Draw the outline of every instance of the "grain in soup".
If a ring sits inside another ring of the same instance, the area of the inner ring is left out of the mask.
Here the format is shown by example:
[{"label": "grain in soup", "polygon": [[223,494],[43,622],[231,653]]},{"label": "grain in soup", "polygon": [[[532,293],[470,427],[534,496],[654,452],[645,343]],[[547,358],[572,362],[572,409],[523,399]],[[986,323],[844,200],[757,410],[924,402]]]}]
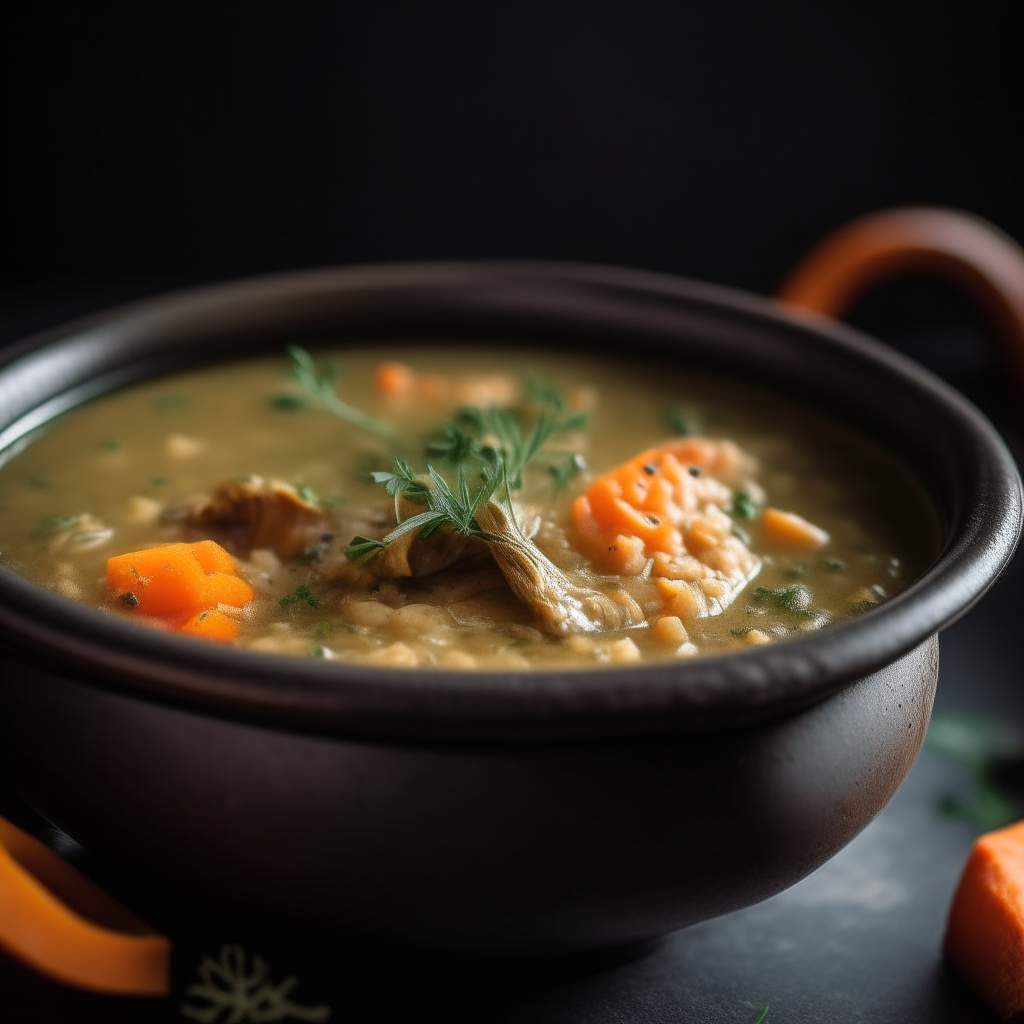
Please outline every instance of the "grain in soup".
[{"label": "grain in soup", "polygon": [[0,557],[14,570],[63,596],[159,629],[260,651],[381,666],[453,670],[588,667],[685,658],[778,641],[844,621],[887,600],[922,572],[938,552],[938,527],[929,503],[912,474],[878,445],[820,414],[747,385],[705,374],[584,357],[392,348],[341,351],[316,358],[296,347],[286,359],[264,359],[199,370],[134,386],[67,413],[0,468]]}]

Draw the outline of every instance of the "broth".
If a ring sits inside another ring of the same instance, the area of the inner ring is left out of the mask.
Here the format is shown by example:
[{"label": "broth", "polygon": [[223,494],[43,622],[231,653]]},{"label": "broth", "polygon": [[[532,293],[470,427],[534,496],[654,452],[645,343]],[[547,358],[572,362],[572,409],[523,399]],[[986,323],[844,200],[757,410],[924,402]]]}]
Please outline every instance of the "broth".
[{"label": "broth", "polygon": [[[320,368],[333,358],[341,368],[336,396],[388,428],[382,434],[331,415],[284,371],[283,358],[256,359],[153,380],[93,401],[59,418],[0,470],[0,556],[7,567],[65,597],[160,628],[183,628],[173,616],[152,614],[144,590],[150,578],[129,559],[138,587],[114,583],[107,559],[163,545],[213,540],[230,552],[253,597],[238,604],[211,599],[192,633],[224,620],[223,639],[257,650],[378,665],[451,669],[515,669],[577,667],[690,657],[783,639],[840,622],[891,597],[924,571],[939,550],[937,520],[917,480],[880,446],[825,416],[747,385],[677,369],[547,353],[473,353],[455,348],[392,347],[317,354]],[[423,539],[416,530],[379,547],[401,519],[437,515],[438,485],[422,475],[431,464],[459,498],[459,461],[471,499],[489,472],[497,479],[494,495],[475,510],[468,539],[448,524]],[[500,473],[513,465],[510,419],[524,447],[541,417],[552,433],[525,466],[521,488]],[[396,472],[395,456],[406,459],[412,476],[397,499],[369,475]],[[557,590],[553,611],[535,593]]]}]

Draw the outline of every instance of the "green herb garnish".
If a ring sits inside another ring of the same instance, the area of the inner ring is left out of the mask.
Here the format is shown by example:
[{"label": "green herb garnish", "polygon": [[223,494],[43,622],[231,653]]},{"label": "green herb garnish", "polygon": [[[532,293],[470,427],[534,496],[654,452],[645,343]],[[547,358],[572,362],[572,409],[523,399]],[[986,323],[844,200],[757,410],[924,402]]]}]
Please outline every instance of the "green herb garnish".
[{"label": "green herb garnish", "polygon": [[743,628],[734,628],[729,630],[730,633],[735,636],[742,636],[746,635],[752,631],[752,627],[745,627]]},{"label": "green herb garnish", "polygon": [[72,528],[81,521],[82,516],[78,514],[72,515],[51,515],[42,517],[42,527],[45,532],[52,533],[57,533],[65,531]]},{"label": "green herb garnish", "polygon": [[296,603],[304,603],[313,608],[320,608],[320,601],[313,595],[310,589],[307,585],[299,585],[293,594],[282,597],[279,601],[279,606],[286,607]]},{"label": "green herb garnish", "polygon": [[326,622],[319,625],[314,632],[314,637],[317,639],[323,639],[329,636],[333,629],[332,624]]},{"label": "green herb garnish", "polygon": [[101,448],[106,451],[117,451],[120,447],[120,441],[113,438],[103,439],[100,445]]},{"label": "green herb garnish", "polygon": [[845,562],[837,558],[825,558],[822,563],[825,568],[832,571],[842,571],[846,569]]},{"label": "green herb garnish", "polygon": [[587,465],[582,455],[577,453],[569,456],[564,460],[547,467],[547,470],[554,480],[556,494],[567,487],[571,482]]},{"label": "green herb garnish", "polygon": [[153,409],[157,411],[167,411],[186,407],[189,403],[189,397],[178,394],[169,394],[156,397],[152,403]]},{"label": "green herb garnish", "polygon": [[317,492],[312,486],[305,484],[295,484],[295,490],[300,499],[309,504],[319,505],[319,498]]},{"label": "green herb garnish", "polygon": [[309,403],[301,396],[295,394],[285,393],[270,396],[267,400],[268,405],[275,410],[293,411],[308,408]]},{"label": "green herb garnish", "polygon": [[345,553],[350,559],[354,560],[369,556],[387,547],[382,541],[376,540],[359,535],[356,535],[345,549]]},{"label": "green herb garnish", "polygon": [[694,425],[689,417],[685,415],[679,406],[671,405],[662,408],[660,415],[661,420],[676,436],[688,436],[694,433]]},{"label": "green herb garnish", "polygon": [[49,488],[50,482],[48,478],[41,474],[35,474],[28,479],[28,484],[31,488],[38,489],[45,489]]},{"label": "green herb garnish", "polygon": [[799,584],[795,584],[789,587],[773,589],[762,586],[755,588],[753,595],[754,601],[758,603],[766,603],[792,614],[808,617],[813,617],[813,613],[806,609],[811,596],[806,588]]},{"label": "green herb garnish", "polygon": [[151,486],[164,486],[170,484],[170,479],[162,476],[155,476],[148,479]]},{"label": "green herb garnish", "polygon": [[396,429],[389,423],[373,418],[338,398],[335,392],[338,375],[337,367],[332,366],[319,372],[312,356],[303,346],[289,345],[286,350],[291,360],[289,375],[300,384],[310,397],[325,410],[358,427],[386,437],[394,437]]},{"label": "green herb garnish", "polygon": [[736,491],[732,501],[731,508],[732,515],[744,520],[751,520],[757,515],[758,508],[745,490]]}]

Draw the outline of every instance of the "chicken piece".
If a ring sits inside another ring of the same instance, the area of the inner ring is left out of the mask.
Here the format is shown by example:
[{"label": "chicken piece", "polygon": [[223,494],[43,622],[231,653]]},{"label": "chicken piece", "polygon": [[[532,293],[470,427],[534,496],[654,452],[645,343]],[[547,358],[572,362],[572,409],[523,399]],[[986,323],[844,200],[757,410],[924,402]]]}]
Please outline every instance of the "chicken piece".
[{"label": "chicken piece", "polygon": [[317,505],[303,499],[293,487],[279,480],[266,480],[253,475],[243,480],[226,481],[217,488],[209,501],[189,512],[185,519],[186,525],[208,532],[218,533],[238,550],[270,548],[282,559],[288,559],[304,549],[317,543],[327,525],[323,512]]},{"label": "chicken piece", "polygon": [[592,632],[626,627],[637,623],[630,603],[617,601],[611,596],[584,584],[575,582],[553,564],[532,541],[525,537],[514,517],[497,503],[489,501],[480,507],[476,517],[478,524],[487,535],[489,548],[513,593],[532,611],[540,627],[553,636],[563,636],[576,632]]}]

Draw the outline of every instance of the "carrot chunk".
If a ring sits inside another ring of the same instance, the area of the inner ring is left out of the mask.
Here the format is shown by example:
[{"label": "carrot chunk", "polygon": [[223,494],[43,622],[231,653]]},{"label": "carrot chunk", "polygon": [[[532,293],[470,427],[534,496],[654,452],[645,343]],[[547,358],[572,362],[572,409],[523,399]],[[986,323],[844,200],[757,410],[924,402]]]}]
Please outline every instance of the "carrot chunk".
[{"label": "carrot chunk", "polygon": [[197,635],[207,639],[228,642],[236,640],[240,630],[239,624],[227,615],[217,609],[208,609],[193,616],[180,628],[181,632]]},{"label": "carrot chunk", "polygon": [[984,835],[976,842],[968,858],[951,907],[944,944],[946,954],[976,991],[1005,1019],[1024,1011],[1024,821]]},{"label": "carrot chunk", "polygon": [[763,515],[763,526],[766,537],[778,543],[794,547],[813,549],[821,547],[830,540],[827,532],[794,513],[782,511],[774,508],[767,508]]},{"label": "carrot chunk", "polygon": [[385,395],[394,396],[407,394],[413,390],[416,382],[416,374],[410,367],[400,362],[389,361],[380,364],[377,368],[374,375],[374,385],[377,391]]},{"label": "carrot chunk", "polygon": [[238,575],[235,561],[224,549],[211,540],[195,544],[177,543],[116,556],[107,561],[106,581],[110,592],[141,616],[162,620],[168,627],[205,635],[221,630],[220,639],[226,639],[226,627],[216,627],[217,620],[199,629],[196,618],[221,604],[241,607],[253,599],[254,592],[251,586]]}]

